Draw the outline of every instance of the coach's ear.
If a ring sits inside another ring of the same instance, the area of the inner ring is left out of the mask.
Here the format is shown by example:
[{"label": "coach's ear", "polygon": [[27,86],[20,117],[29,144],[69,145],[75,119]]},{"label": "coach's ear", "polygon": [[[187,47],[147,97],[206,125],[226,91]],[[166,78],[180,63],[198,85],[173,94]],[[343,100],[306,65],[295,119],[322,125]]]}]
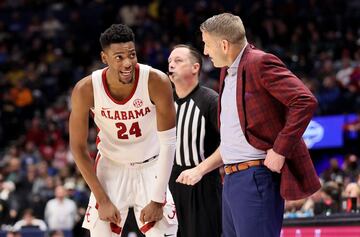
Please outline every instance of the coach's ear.
[{"label": "coach's ear", "polygon": [[224,39],[225,40],[221,40],[220,44],[221,46],[221,50],[222,48],[223,52],[227,54],[229,50],[230,46],[230,42],[229,41]]},{"label": "coach's ear", "polygon": [[102,51],[101,51],[100,55],[101,53],[101,59],[103,63],[107,65],[108,63],[107,62],[105,53]]}]

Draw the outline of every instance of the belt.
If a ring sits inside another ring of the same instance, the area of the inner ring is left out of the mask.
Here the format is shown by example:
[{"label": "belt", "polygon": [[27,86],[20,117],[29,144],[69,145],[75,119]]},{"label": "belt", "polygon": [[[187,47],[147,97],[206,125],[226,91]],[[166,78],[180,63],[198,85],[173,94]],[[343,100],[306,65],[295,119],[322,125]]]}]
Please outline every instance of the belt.
[{"label": "belt", "polygon": [[130,163],[131,166],[135,165],[142,164],[149,162],[157,158],[158,155],[156,155],[152,157],[143,161],[139,162],[134,162]]},{"label": "belt", "polygon": [[225,165],[224,169],[226,174],[228,175],[234,173],[244,170],[245,170],[251,167],[255,166],[259,166],[264,164],[264,159],[259,159],[261,160],[254,160],[238,163],[229,165]]}]

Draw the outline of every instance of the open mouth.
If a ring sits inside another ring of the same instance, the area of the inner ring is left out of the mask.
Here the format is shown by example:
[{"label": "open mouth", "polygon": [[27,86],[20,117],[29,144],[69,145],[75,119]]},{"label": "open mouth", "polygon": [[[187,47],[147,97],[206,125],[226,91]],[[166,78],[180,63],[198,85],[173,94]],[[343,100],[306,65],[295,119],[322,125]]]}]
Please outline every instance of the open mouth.
[{"label": "open mouth", "polygon": [[120,71],[119,73],[120,77],[123,82],[127,83],[131,82],[132,78],[133,72],[132,70],[129,70],[125,71]]},{"label": "open mouth", "polygon": [[120,71],[120,74],[125,77],[127,77],[131,75],[132,74],[132,70],[128,70],[130,71]]},{"label": "open mouth", "polygon": [[170,72],[167,72],[167,74],[172,81],[176,75],[176,73],[172,71],[168,71]]}]

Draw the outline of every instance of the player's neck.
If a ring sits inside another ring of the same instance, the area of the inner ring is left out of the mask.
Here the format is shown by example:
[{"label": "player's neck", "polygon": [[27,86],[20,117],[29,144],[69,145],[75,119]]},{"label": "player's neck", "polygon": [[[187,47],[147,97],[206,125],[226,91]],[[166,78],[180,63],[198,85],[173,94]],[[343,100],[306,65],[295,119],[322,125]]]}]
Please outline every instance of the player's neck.
[{"label": "player's neck", "polygon": [[110,89],[121,88],[125,88],[132,87],[133,84],[135,80],[135,75],[132,75],[132,80],[127,83],[122,82],[118,77],[118,75],[117,74],[112,72],[109,70],[107,73],[106,77],[106,81]]},{"label": "player's neck", "polygon": [[130,83],[125,84],[125,83],[120,82],[116,75],[112,75],[109,71],[106,76],[106,78],[105,83],[108,85],[106,85],[112,97],[119,101],[120,101],[128,97],[133,89],[134,85],[134,80]]}]

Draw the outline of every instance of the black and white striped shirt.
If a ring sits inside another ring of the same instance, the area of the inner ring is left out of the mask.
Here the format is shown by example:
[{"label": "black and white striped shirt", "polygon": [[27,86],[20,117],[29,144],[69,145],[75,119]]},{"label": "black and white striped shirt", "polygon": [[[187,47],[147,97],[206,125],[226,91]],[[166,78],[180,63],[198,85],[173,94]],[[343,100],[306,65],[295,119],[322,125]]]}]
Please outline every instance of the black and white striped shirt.
[{"label": "black and white striped shirt", "polygon": [[177,140],[175,158],[175,164],[181,166],[193,167],[198,165],[203,160],[213,153],[217,149],[220,139],[217,124],[217,108],[218,94],[211,89],[197,85],[191,93],[184,98],[178,98],[175,92],[174,97],[177,116],[176,122],[177,132]]}]

